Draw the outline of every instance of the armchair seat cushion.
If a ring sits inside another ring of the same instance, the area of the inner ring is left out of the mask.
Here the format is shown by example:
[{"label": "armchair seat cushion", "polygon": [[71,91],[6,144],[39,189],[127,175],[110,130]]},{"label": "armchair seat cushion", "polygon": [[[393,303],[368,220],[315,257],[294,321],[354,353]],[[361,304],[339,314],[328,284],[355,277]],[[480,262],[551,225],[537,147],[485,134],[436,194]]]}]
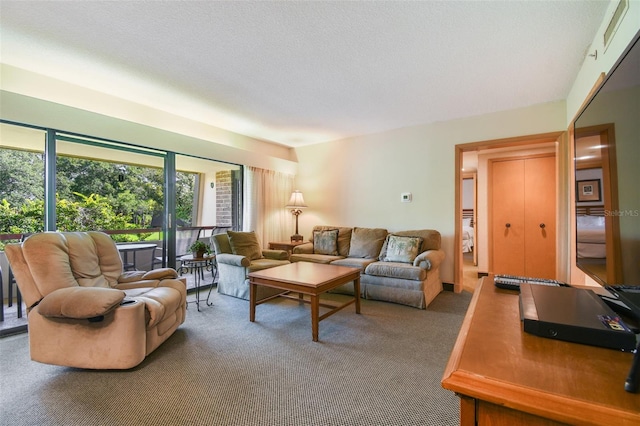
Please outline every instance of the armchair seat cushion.
[{"label": "armchair seat cushion", "polygon": [[251,262],[250,266],[248,268],[248,272],[253,272],[278,266],[279,266],[291,263],[287,260],[279,260],[275,259],[261,258],[263,259],[258,259]]},{"label": "armchair seat cushion", "polygon": [[68,287],[56,290],[50,293],[41,300],[39,304],[39,310],[40,314],[46,317],[84,319],[98,317],[106,314],[118,306],[125,296],[125,292],[120,290],[98,287]]},{"label": "armchair seat cushion", "polygon": [[377,261],[367,266],[365,272],[369,275],[412,280],[421,281],[425,280],[427,276],[427,272],[425,269],[402,262],[389,262]]}]

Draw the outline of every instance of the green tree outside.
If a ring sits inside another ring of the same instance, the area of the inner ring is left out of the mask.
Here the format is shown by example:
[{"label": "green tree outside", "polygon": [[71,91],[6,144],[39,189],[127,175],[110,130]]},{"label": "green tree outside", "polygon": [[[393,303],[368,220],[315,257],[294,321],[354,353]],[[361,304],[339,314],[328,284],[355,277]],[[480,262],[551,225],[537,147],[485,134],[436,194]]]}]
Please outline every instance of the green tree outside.
[{"label": "green tree outside", "polygon": [[[119,230],[149,227],[154,216],[160,215],[163,209],[164,186],[162,169],[107,162],[89,159],[59,156],[57,160],[56,199],[57,231]],[[44,217],[44,161],[42,153],[0,148],[0,233],[19,234],[43,231]],[[177,217],[186,223],[191,223],[196,174],[179,172],[177,176],[176,189]],[[152,233],[112,235],[115,241],[135,241],[148,238]]]}]

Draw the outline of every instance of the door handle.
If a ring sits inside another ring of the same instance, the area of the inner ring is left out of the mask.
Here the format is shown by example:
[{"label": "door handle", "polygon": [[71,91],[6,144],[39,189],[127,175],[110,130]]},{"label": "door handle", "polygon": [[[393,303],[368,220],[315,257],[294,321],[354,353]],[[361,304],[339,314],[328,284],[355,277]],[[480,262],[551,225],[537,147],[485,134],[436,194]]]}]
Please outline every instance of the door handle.
[{"label": "door handle", "polygon": [[510,228],[511,226],[511,224],[509,223],[507,223],[505,224],[506,228]]},{"label": "door handle", "polygon": [[540,223],[539,227],[540,225],[540,228],[545,228],[545,224],[544,223]]}]

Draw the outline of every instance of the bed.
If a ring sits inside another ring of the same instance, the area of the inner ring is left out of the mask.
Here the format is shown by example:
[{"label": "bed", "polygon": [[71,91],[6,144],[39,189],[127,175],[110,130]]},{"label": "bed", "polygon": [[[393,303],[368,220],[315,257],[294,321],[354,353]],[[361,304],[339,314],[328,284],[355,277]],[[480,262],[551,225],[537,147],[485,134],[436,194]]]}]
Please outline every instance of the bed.
[{"label": "bed", "polygon": [[469,253],[473,251],[474,245],[474,236],[475,236],[473,224],[473,209],[463,209],[462,230],[462,249],[463,253]]},{"label": "bed", "polygon": [[586,212],[590,214],[581,214],[579,209],[576,218],[577,250],[577,256],[580,258],[606,258],[606,247],[605,220],[604,215],[598,215],[599,210],[591,209]]}]

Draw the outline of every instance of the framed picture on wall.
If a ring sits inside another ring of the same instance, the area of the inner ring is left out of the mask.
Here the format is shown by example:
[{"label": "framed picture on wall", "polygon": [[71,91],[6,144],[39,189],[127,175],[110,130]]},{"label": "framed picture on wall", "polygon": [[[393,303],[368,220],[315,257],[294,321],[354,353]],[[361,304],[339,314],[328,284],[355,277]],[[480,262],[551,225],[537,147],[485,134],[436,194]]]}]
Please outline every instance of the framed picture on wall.
[{"label": "framed picture on wall", "polygon": [[601,193],[600,182],[599,178],[594,180],[581,180],[576,182],[577,186],[577,202],[597,201],[601,201]]}]

